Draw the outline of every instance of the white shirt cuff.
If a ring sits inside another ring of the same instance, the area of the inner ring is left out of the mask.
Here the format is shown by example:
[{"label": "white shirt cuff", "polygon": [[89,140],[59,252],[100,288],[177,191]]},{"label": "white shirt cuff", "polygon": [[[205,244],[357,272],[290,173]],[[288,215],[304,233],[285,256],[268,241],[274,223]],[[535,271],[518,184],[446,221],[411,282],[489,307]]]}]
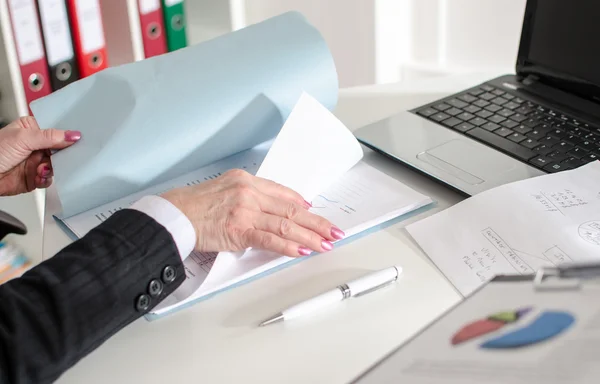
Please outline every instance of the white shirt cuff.
[{"label": "white shirt cuff", "polygon": [[189,219],[176,207],[164,198],[154,195],[150,195],[142,198],[130,206],[130,208],[145,213],[167,229],[172,236],[177,247],[182,261],[193,251],[196,243],[196,236],[194,228]]}]

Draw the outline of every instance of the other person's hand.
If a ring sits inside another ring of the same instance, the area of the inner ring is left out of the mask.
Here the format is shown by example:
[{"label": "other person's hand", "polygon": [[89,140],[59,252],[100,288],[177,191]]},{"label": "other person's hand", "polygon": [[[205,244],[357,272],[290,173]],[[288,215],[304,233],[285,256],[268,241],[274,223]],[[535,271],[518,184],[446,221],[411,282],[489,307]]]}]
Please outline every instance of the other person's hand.
[{"label": "other person's hand", "polygon": [[232,170],[215,179],[193,186],[174,189],[161,195],[183,212],[191,221],[197,236],[196,251],[238,251],[251,247],[275,252],[292,257],[309,255],[312,251],[321,252],[333,249],[332,241],[343,239],[344,233],[324,218],[308,211],[310,205],[297,193],[285,187],[268,180],[256,177],[242,170]]},{"label": "other person's hand", "polygon": [[53,171],[50,159],[50,149],[64,149],[80,139],[81,135],[79,131],[63,131],[55,129],[41,130],[33,117],[23,117],[0,129],[0,196],[16,195],[22,193],[29,192],[37,188],[46,188],[52,184]]}]

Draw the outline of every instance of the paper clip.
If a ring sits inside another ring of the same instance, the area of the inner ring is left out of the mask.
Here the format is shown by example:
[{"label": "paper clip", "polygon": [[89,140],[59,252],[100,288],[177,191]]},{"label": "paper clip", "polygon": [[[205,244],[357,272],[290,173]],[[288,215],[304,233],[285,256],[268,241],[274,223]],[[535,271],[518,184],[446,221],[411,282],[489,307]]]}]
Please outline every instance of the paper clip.
[{"label": "paper clip", "polygon": [[553,290],[576,289],[580,289],[583,280],[600,279],[600,262],[588,262],[586,263],[565,263],[555,267],[545,267],[538,270],[535,275],[533,283],[536,290]]}]

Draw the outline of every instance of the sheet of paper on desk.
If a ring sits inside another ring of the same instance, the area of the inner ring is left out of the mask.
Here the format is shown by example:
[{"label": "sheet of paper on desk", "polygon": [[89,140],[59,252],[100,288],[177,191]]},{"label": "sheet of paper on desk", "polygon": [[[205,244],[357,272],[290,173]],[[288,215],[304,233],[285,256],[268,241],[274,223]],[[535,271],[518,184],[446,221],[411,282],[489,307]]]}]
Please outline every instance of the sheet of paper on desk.
[{"label": "sheet of paper on desk", "polygon": [[408,231],[429,257],[463,295],[468,295],[495,274],[531,274],[541,267],[593,259],[600,260],[600,162],[596,161],[574,170],[529,179],[499,187],[476,195],[448,209],[407,227]]}]

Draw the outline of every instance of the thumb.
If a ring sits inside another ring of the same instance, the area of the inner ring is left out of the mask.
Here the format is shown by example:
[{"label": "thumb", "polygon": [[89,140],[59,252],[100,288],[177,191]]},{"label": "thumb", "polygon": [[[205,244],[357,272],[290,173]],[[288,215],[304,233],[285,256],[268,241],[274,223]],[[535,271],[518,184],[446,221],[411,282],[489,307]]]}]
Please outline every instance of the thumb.
[{"label": "thumb", "polygon": [[67,147],[81,139],[81,132],[77,131],[64,131],[56,129],[47,129],[43,130],[32,130],[28,131],[30,134],[26,141],[32,151],[48,149],[62,149]]}]

